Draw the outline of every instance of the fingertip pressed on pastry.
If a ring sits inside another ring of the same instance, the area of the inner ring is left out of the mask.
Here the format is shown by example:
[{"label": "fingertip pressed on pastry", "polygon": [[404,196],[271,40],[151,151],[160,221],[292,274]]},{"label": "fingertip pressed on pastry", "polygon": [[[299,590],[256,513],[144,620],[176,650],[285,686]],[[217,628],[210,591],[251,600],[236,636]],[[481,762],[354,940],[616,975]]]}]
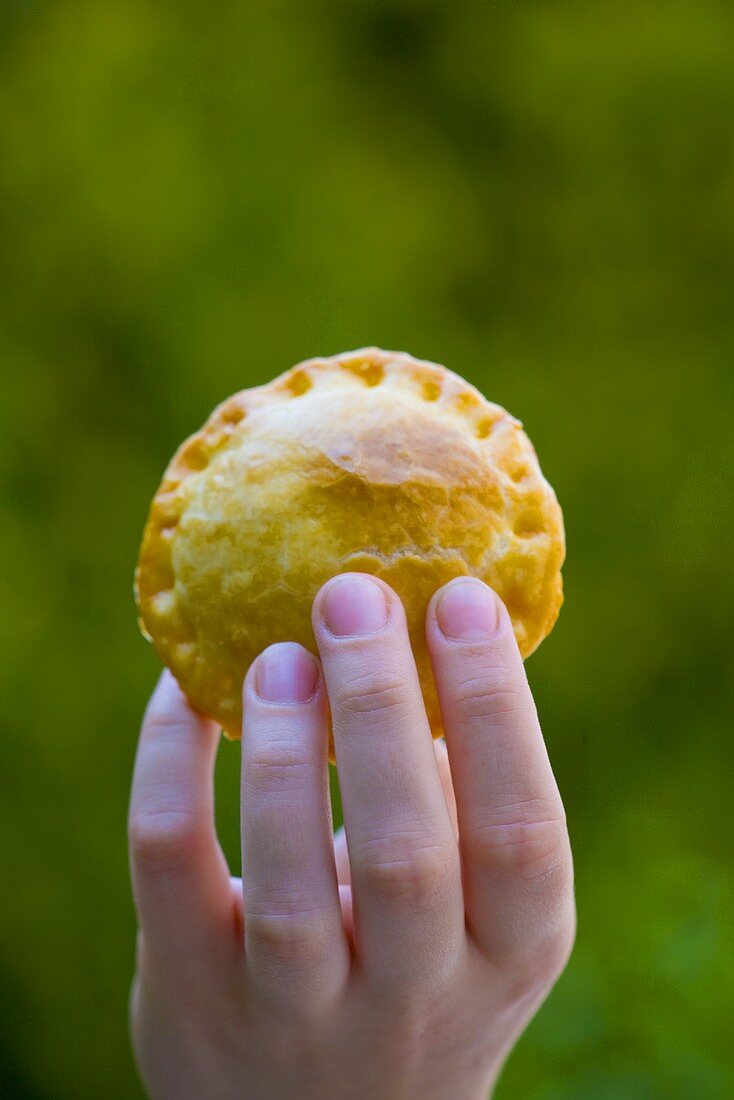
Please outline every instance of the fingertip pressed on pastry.
[{"label": "fingertip pressed on pastry", "polygon": [[430,723],[435,737],[443,732],[424,636],[425,607],[434,591],[456,575],[478,575],[506,602],[522,656],[529,656],[553,627],[563,600],[561,570],[565,552],[562,512],[521,423],[448,368],[403,354],[368,348],[331,357],[306,360],[265,385],[241,391],[217,406],[203,427],[178,448],[152,501],[134,580],[141,627],[195,708],[219,722],[229,738],[241,736],[241,683],[251,662],[269,643],[296,640],[315,652],[310,606],[320,586],[337,572],[360,571],[378,575],[398,593],[405,608]]}]

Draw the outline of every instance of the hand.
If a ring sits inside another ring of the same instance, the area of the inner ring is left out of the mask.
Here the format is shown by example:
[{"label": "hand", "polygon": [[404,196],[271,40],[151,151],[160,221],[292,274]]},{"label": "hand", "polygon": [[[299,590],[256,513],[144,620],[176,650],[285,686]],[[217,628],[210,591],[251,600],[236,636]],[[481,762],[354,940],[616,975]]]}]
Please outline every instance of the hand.
[{"label": "hand", "polygon": [[[477,579],[457,578],[434,595],[426,615],[427,636],[444,722],[458,818],[458,838],[433,749],[400,600],[385,584],[365,575],[343,574],[326,583],[314,602],[313,621],[321,662],[293,642],[271,646],[253,664],[245,680],[242,755],[242,881],[231,879],[213,825],[212,771],[219,731],[191,710],[171,676],[164,673],[145,716],[136,763],[130,814],[132,874],[140,928],[131,1006],[133,1043],[143,1081],[154,1100],[349,1100],[477,1100],[488,1095],[507,1055],[565,965],[574,937],[572,861],[563,811],[507,612],[493,592]],[[326,691],[331,705],[348,852],[338,837],[335,861],[327,780]]]}]

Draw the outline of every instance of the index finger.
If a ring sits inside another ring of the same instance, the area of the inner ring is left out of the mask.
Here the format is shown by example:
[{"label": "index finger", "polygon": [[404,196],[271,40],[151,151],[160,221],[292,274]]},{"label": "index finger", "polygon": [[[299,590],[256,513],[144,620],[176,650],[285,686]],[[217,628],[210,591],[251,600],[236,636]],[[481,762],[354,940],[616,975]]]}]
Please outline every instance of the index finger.
[{"label": "index finger", "polygon": [[532,956],[552,964],[551,956],[563,956],[573,932],[572,864],[564,811],[537,718],[537,714],[507,610],[493,591],[476,578],[461,578],[449,583],[434,596],[427,615],[427,637],[442,714],[457,801],[460,843],[464,868],[467,918],[476,940],[494,959],[515,961]]}]

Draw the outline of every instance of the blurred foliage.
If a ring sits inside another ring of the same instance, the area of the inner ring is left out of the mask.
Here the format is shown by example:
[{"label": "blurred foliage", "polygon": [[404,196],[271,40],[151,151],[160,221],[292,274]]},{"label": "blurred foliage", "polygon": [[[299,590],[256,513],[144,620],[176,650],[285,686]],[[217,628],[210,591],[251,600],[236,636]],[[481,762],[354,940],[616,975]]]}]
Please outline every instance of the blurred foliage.
[{"label": "blurred foliage", "polygon": [[[734,1096],[731,1049],[733,891],[731,878],[732,550],[734,186],[734,8],[722,0],[542,0],[440,3],[424,0],[276,0],[267,4],[4,0],[0,38],[0,470],[0,741],[5,793],[1,802],[3,1067],[7,1095],[52,1100],[139,1097],[125,1027],[135,929],[126,874],[125,811],[137,726],[158,666],[136,628],[130,581],[148,503],[172,449],[231,391],[267,380],[300,359],[373,343],[445,362],[523,419],[566,511],[568,537],[567,601],[556,631],[528,666],[568,812],[577,861],[579,936],[571,965],[508,1063],[498,1097],[698,1100]],[[237,867],[237,746],[224,744],[218,766],[219,818],[226,849]]]}]

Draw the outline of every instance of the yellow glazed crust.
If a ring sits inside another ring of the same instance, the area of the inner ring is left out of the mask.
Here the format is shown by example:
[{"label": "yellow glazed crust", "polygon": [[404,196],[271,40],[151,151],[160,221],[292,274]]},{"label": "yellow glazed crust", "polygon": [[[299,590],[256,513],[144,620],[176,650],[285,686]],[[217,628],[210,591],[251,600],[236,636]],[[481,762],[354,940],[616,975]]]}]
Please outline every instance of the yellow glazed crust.
[{"label": "yellow glazed crust", "polygon": [[553,628],[563,600],[561,570],[565,552],[562,512],[520,423],[447,368],[403,354],[368,348],[332,357],[305,361],[266,385],[242,391],[216,408],[202,429],[183,443],[171,461],[150,508],[134,582],[141,627],[196,709],[218,721],[229,737],[240,737],[242,680],[252,660],[271,642],[294,639],[316,652],[310,621],[312,599],[321,585],[334,574],[355,570],[377,574],[396,590],[405,606],[433,735],[443,733],[424,637],[424,613],[429,598],[440,585],[460,574],[478,575],[497,591],[509,609],[521,653],[527,657]]}]

